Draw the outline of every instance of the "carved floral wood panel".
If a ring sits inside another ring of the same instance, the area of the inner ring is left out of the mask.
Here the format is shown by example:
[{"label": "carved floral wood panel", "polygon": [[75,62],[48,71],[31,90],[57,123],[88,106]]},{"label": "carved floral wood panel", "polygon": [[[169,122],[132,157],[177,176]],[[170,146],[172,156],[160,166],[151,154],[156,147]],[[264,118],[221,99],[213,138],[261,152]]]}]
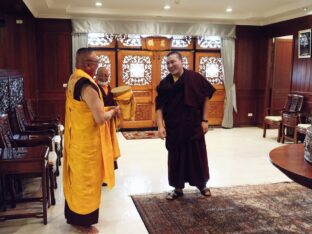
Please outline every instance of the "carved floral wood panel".
[{"label": "carved floral wood panel", "polygon": [[124,84],[128,85],[132,85],[141,86],[150,84],[152,79],[152,62],[150,57],[148,56],[132,55],[127,55],[123,58],[122,65],[122,80]]},{"label": "carved floral wood panel", "polygon": [[87,41],[88,47],[109,47],[114,42],[115,38],[114,34],[98,33],[88,33],[88,43]]},{"label": "carved floral wood panel", "polygon": [[135,117],[136,121],[150,120],[152,115],[152,110],[150,105],[144,104],[138,104],[136,107],[136,113]]},{"label": "carved floral wood panel", "polygon": [[202,57],[200,57],[199,66],[199,73],[208,79],[209,82],[213,84],[223,84],[224,78],[223,65],[222,60],[221,58],[204,56]]},{"label": "carved floral wood panel", "polygon": [[12,111],[14,110],[15,106],[23,102],[24,93],[23,90],[23,78],[20,76],[12,78],[10,76],[9,80],[10,98],[10,107]]},{"label": "carved floral wood panel", "polygon": [[222,44],[221,41],[221,37],[213,36],[199,36],[197,39],[197,48],[202,49],[220,49]]},{"label": "carved floral wood panel", "polygon": [[10,106],[9,99],[9,89],[8,85],[9,83],[9,79],[6,77],[1,77],[0,80],[0,114],[2,114],[6,113],[9,109],[9,104]]},{"label": "carved floral wood panel", "polygon": [[192,42],[192,37],[190,36],[179,35],[175,35],[174,37],[173,35],[172,46],[174,48],[186,48],[190,47],[190,46]]},{"label": "carved floral wood panel", "polygon": [[141,36],[137,34],[130,34],[124,35],[126,34],[119,34],[121,35],[117,35],[117,40],[125,47],[141,47],[142,45],[141,40]]}]

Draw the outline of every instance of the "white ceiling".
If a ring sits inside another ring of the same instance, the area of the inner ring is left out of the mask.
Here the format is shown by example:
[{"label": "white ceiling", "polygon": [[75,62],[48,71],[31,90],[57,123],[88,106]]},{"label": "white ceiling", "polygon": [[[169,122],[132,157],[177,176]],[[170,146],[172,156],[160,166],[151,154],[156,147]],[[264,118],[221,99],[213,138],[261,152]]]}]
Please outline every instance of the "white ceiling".
[{"label": "white ceiling", "polygon": [[[64,18],[68,19],[79,18],[99,18],[129,20],[145,20],[178,22],[204,22],[249,25],[264,25],[307,15],[312,13],[312,0],[127,0],[33,0],[23,0],[26,5],[35,17],[40,18]],[[233,10],[230,14],[224,10],[230,6]],[[95,2],[101,2],[103,6],[99,7],[95,6]],[[171,9],[167,10],[162,9],[166,5],[170,5]],[[306,12],[302,8],[307,8]]]}]

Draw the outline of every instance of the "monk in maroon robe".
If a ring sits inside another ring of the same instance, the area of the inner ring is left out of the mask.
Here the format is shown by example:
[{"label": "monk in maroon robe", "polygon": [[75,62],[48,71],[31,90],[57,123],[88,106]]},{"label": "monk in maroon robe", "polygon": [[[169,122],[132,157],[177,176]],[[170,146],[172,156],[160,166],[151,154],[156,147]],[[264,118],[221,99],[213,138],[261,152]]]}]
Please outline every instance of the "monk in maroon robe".
[{"label": "monk in maroon robe", "polygon": [[170,73],[160,83],[157,88],[158,94],[156,98],[156,113],[159,137],[166,140],[166,147],[168,151],[168,169],[169,185],[176,188],[166,196],[168,200],[173,200],[184,195],[183,194],[184,183],[188,182],[191,186],[196,186],[204,196],[211,196],[210,190],[205,186],[209,179],[209,173],[206,146],[204,136],[208,131],[208,101],[212,96],[215,91],[214,87],[201,75],[196,72],[184,69],[182,63],[182,57],[180,53],[174,51],[167,54],[167,67]]}]

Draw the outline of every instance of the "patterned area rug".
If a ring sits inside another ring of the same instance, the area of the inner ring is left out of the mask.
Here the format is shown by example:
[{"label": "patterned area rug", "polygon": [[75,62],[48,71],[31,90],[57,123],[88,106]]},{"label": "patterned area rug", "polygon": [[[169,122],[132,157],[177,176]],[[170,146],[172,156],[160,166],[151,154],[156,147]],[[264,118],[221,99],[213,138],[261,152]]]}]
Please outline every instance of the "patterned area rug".
[{"label": "patterned area rug", "polygon": [[150,234],[159,233],[173,234],[184,233],[247,233],[312,233],[312,191],[295,183],[276,183],[276,184],[245,186],[222,188],[211,188],[212,197],[206,198],[195,192],[186,192],[183,197],[173,201],[167,201],[165,198],[166,194],[136,195],[132,198]]},{"label": "patterned area rug", "polygon": [[159,138],[158,133],[158,131],[154,131],[150,130],[148,131],[126,131],[122,132],[123,136],[128,140],[141,139],[152,139]]}]

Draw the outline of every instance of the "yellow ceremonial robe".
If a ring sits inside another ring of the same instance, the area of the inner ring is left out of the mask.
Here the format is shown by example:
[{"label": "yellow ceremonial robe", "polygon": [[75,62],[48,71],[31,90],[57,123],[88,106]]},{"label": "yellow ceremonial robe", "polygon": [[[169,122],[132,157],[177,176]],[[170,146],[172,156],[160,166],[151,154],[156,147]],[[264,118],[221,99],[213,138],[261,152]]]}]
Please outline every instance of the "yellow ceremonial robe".
[{"label": "yellow ceremonial robe", "polygon": [[[94,80],[86,73],[82,70],[76,69],[69,79],[66,95],[65,135],[64,160],[64,175],[63,179],[64,193],[68,206],[73,212],[84,215],[92,212],[99,208],[101,193],[101,186],[103,182],[107,183],[109,189],[113,187],[115,182],[114,171],[114,160],[111,151],[111,147],[105,147],[110,144],[110,139],[105,136],[111,133],[107,123],[99,125],[95,122],[92,114],[87,104],[83,101],[78,101],[73,98],[74,87],[77,81],[83,77],[95,84]],[[99,91],[100,98],[102,99],[101,92]]]},{"label": "yellow ceremonial robe", "polygon": [[[108,140],[111,144],[111,153],[113,157],[114,161],[116,161],[120,156],[120,151],[117,137],[116,130],[118,123],[119,122],[117,117],[113,118],[108,122],[104,124],[107,124],[108,129],[109,129],[107,138],[109,138],[109,140]],[[104,107],[104,110],[107,111],[112,107]],[[109,145],[108,147],[110,147]]]}]

